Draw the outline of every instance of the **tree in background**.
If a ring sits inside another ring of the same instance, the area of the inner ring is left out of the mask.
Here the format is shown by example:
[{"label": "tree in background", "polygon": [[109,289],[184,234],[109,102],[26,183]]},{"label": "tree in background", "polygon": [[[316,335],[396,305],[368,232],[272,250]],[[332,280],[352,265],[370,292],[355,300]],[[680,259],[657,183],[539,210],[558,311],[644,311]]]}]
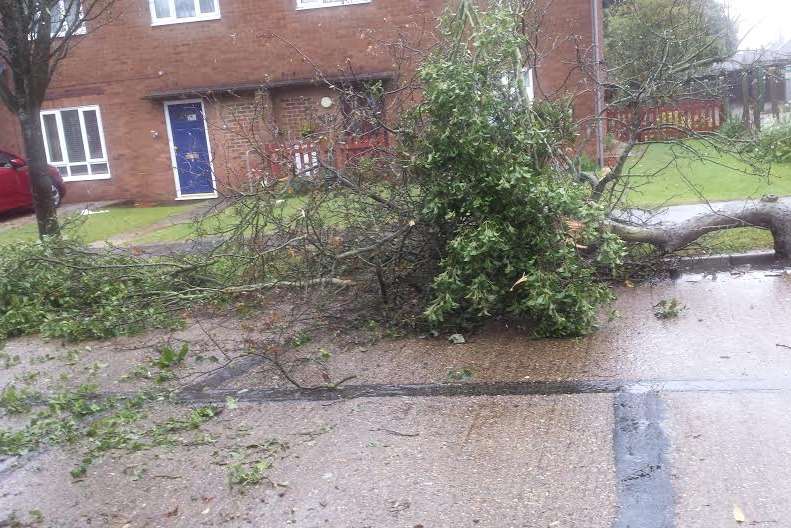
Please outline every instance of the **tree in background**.
[{"label": "tree in background", "polygon": [[0,77],[0,100],[18,118],[22,132],[24,145],[29,165],[30,183],[40,236],[58,235],[59,227],[52,191],[52,182],[47,169],[47,158],[43,139],[40,112],[48,87],[60,64],[66,57],[73,46],[89,31],[93,31],[108,20],[110,12],[117,0],[0,0],[0,64],[7,66],[6,78]]},{"label": "tree in background", "polygon": [[[736,51],[738,40],[735,24],[728,16],[724,6],[716,0],[621,0],[608,8],[605,20],[605,55],[609,68],[609,80],[619,85],[644,85],[659,74],[666,81],[688,79],[692,76],[706,72],[708,67],[729,57]],[[653,94],[658,97],[674,97],[674,91],[661,92],[660,88],[670,88],[661,84],[654,87]]]}]

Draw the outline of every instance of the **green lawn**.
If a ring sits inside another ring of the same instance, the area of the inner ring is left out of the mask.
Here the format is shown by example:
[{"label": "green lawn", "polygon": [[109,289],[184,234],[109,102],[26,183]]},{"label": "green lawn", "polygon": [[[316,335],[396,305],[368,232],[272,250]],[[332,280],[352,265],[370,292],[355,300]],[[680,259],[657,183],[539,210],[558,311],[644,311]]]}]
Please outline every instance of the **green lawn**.
[{"label": "green lawn", "polygon": [[[187,222],[180,223],[165,227],[142,236],[133,240],[133,244],[143,244],[162,243],[195,239],[203,235],[223,234],[239,221],[235,208],[229,207],[222,211]],[[284,218],[288,217],[296,213],[299,208],[304,202],[306,198],[299,196],[295,196],[284,201],[282,214]]]},{"label": "green lawn", "polygon": [[[194,204],[147,207],[108,207],[106,213],[81,216],[75,215],[60,219],[66,226],[66,232],[67,236],[81,239],[87,243],[103,240],[128,232],[144,228],[174,215],[185,212],[196,206]],[[0,231],[0,245],[22,241],[36,240],[37,236],[36,223],[31,223],[24,226]]]},{"label": "green lawn", "polygon": [[758,198],[765,194],[791,195],[791,164],[777,164],[771,167],[767,174],[757,175],[755,169],[732,155],[722,155],[698,142],[689,142],[690,146],[700,149],[706,159],[696,159],[682,147],[664,144],[651,145],[642,157],[635,155],[636,165],[627,164],[633,187],[626,198],[629,205],[646,207],[661,205],[697,203],[702,201],[700,195],[711,201],[729,200],[749,197]]},{"label": "green lawn", "polygon": [[[702,151],[707,159],[696,159],[679,146],[660,144],[650,146],[642,156],[635,156],[636,164],[628,168],[634,187],[626,197],[629,205],[642,207],[701,202],[700,194],[712,201],[735,199],[750,197],[757,198],[765,194],[791,195],[791,164],[779,164],[772,167],[768,174],[759,175],[747,164],[733,156],[719,155],[699,142],[689,144]],[[74,217],[67,222],[72,224],[70,236],[78,237],[89,243],[136,231],[188,210],[196,204],[151,207],[111,207],[108,213]],[[230,208],[197,221],[190,221],[167,226],[134,239],[133,243],[141,244],[167,242],[193,239],[202,234],[221,233],[238,221],[234,209]],[[741,229],[709,234],[701,238],[696,252],[734,252],[771,247],[771,235],[766,231],[754,229]],[[34,223],[18,228],[0,231],[0,245],[37,238]],[[284,216],[296,213],[305,198],[295,196],[285,201]]]},{"label": "green lawn", "polygon": [[739,253],[757,250],[765,250],[773,248],[773,241],[771,233],[767,230],[756,228],[740,228],[726,230],[707,234],[698,239],[694,245],[686,249],[682,254],[696,255],[709,254],[720,254]]},{"label": "green lawn", "polygon": [[160,243],[187,240],[197,238],[200,233],[212,234],[224,231],[237,220],[230,210],[227,209],[223,211],[194,221],[179,223],[149,233],[133,240],[133,244],[143,244]]}]

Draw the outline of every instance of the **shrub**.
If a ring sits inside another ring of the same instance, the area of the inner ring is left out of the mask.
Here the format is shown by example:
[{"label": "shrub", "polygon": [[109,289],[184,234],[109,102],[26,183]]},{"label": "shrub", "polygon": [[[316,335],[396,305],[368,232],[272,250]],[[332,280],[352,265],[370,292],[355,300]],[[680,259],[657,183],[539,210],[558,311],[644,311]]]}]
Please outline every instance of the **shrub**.
[{"label": "shrub", "polygon": [[90,250],[74,242],[50,240],[13,246],[4,246],[0,257],[0,338],[39,333],[45,336],[75,340],[110,337],[156,327],[173,328],[180,324],[179,309],[184,306],[181,295],[195,286],[205,283],[208,271],[199,266],[192,268],[188,262],[178,265],[163,263],[159,266],[121,252]]},{"label": "shrub", "polygon": [[420,76],[424,87],[423,100],[412,115],[412,134],[405,142],[413,160],[412,165],[425,199],[424,222],[436,226],[444,250],[439,273],[433,281],[433,299],[425,313],[431,323],[474,321],[502,313],[533,319],[539,336],[574,336],[590,331],[600,305],[611,299],[610,289],[597,278],[597,265],[617,265],[623,250],[621,244],[603,228],[604,211],[586,200],[586,191],[565,175],[552,170],[554,155],[576,137],[567,103],[529,103],[520,95],[521,49],[530,49],[515,26],[515,16],[507,8],[495,7],[485,13],[473,8],[471,31],[459,26],[459,17],[446,17],[442,26],[448,45],[437,50],[421,67]]},{"label": "shrub", "polygon": [[739,139],[745,137],[748,131],[741,120],[730,116],[722,125],[720,128],[719,133],[726,138],[731,139]]},{"label": "shrub", "polygon": [[764,129],[759,136],[756,142],[753,154],[766,162],[791,162],[791,123],[784,123],[771,126]]}]

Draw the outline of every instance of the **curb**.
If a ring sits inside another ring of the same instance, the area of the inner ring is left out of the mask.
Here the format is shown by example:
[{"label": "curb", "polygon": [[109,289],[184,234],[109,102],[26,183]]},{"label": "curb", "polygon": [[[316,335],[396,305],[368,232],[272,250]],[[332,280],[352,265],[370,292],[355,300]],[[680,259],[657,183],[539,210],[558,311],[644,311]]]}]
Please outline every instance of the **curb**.
[{"label": "curb", "polygon": [[781,268],[791,265],[791,260],[776,257],[774,251],[757,251],[755,252],[715,255],[696,257],[682,257],[668,262],[675,269],[686,272],[726,271],[734,268],[746,266],[752,266],[760,268]]}]

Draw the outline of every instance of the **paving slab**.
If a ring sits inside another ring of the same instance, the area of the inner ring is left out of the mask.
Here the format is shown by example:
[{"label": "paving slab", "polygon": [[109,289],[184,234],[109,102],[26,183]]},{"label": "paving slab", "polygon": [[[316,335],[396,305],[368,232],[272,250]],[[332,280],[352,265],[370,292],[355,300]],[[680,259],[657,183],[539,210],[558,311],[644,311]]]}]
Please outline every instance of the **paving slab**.
[{"label": "paving slab", "polygon": [[[791,314],[791,273],[782,270],[684,275],[676,281],[664,281],[635,288],[620,287],[615,291],[618,298],[613,307],[618,316],[608,321],[605,313],[599,330],[584,338],[560,340],[536,340],[524,329],[497,325],[466,335],[466,344],[452,345],[445,335],[436,338],[383,340],[377,343],[344,343],[339,340],[326,339],[311,343],[293,353],[291,358],[319,355],[322,350],[331,352],[333,357],[323,362],[332,381],[354,376],[353,384],[402,383],[446,383],[463,378],[468,381],[617,380],[759,379],[791,378]],[[228,381],[220,388],[289,387],[288,383],[270,363],[265,363],[245,375]],[[305,385],[322,384],[322,370],[314,363],[294,364],[293,375]],[[659,301],[675,299],[685,308],[678,317],[663,320],[654,316],[654,307]],[[280,358],[288,362],[289,355]]]},{"label": "paving slab", "polygon": [[[257,324],[251,325],[236,316],[188,318],[182,330],[154,330],[141,335],[120,337],[108,340],[74,343],[34,336],[9,339],[0,350],[0,388],[13,385],[46,394],[66,390],[73,390],[83,385],[95,386],[99,393],[121,393],[145,390],[172,391],[189,384],[196,384],[219,370],[235,370],[237,366],[244,367],[249,358],[244,352],[245,342],[267,336],[268,327]],[[156,367],[155,363],[165,346],[179,352],[186,345],[187,353],[183,362],[164,369]],[[259,316],[262,320],[271,316],[271,311],[263,310]]]},{"label": "paving slab", "polygon": [[[789,416],[791,393],[759,393],[730,393],[708,394],[703,398],[698,394],[674,394],[664,396],[667,414],[666,427],[672,449],[669,456],[676,498],[676,527],[701,528],[743,526],[791,526],[791,484],[788,477],[791,473],[791,420]],[[734,505],[746,516],[743,523],[735,522]]]},{"label": "paving slab", "polygon": [[[0,481],[0,519],[16,510],[22,516],[31,510],[41,511],[46,526],[191,527],[197,526],[394,527],[554,527],[605,528],[611,525],[615,512],[615,475],[611,453],[612,399],[609,395],[402,399],[365,399],[328,405],[318,403],[242,404],[201,428],[215,441],[186,448],[156,448],[122,456],[109,455],[92,465],[86,478],[74,483],[68,473],[80,458],[80,445],[50,451]],[[273,439],[290,446],[276,457],[268,476],[272,483],[240,492],[229,488],[227,462],[232,454]],[[159,419],[175,411],[161,407]]]}]

